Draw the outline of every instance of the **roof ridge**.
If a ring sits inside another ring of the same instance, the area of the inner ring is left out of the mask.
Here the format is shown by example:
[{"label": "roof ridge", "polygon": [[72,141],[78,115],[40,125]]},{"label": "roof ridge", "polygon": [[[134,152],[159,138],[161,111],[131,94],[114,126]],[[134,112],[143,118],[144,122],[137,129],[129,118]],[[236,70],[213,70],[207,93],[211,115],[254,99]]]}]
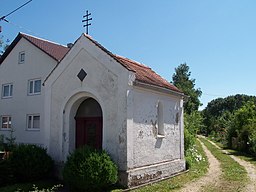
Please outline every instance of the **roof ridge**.
[{"label": "roof ridge", "polygon": [[34,38],[42,41],[50,43],[61,46],[68,48],[67,45],[63,45],[59,43],[49,40],[45,39],[41,37],[37,37],[32,35],[21,32],[20,33],[21,35],[26,38],[26,36]]},{"label": "roof ridge", "polygon": [[85,37],[98,47],[106,53],[111,57],[117,62],[119,63],[129,70],[133,71],[130,67],[121,61],[119,60],[118,59],[115,54],[114,54],[102,45],[97,41],[95,40],[89,35],[85,33],[81,34]]}]

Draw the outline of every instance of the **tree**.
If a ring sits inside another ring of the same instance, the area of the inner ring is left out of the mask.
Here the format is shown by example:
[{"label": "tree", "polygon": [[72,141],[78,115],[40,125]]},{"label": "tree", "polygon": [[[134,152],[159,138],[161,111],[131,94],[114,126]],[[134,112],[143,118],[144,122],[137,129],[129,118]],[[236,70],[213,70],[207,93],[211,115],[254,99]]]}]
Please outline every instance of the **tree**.
[{"label": "tree", "polygon": [[251,152],[255,153],[256,145],[255,147],[256,140],[255,135],[256,137],[255,125],[256,127],[256,107],[254,102],[253,101],[249,101],[246,103],[234,113],[234,118],[229,128],[228,133],[228,143],[231,148],[232,146],[232,137],[236,137],[238,140],[238,144],[237,148],[242,151]]},{"label": "tree", "polygon": [[219,98],[215,99],[208,103],[207,107],[202,111],[203,116],[204,120],[204,124],[206,129],[204,131],[207,135],[214,132],[217,133],[221,127],[222,130],[222,128],[226,129],[227,127],[226,123],[223,124],[223,120],[227,122],[231,121],[232,119],[232,115],[246,103],[249,101],[251,101],[256,104],[256,98],[255,96],[251,96],[240,94],[238,94],[233,96],[229,96],[225,98]]},{"label": "tree", "polygon": [[202,92],[200,88],[196,89],[195,86],[195,79],[191,79],[190,77],[191,73],[189,70],[189,66],[185,63],[184,64],[180,64],[176,69],[175,67],[175,72],[172,77],[173,81],[172,82],[175,86],[183,91],[185,95],[189,96],[188,100],[186,101],[184,105],[184,109],[187,114],[191,114],[193,111],[197,111],[199,107],[201,104],[199,99],[202,94]]},{"label": "tree", "polygon": [[186,161],[186,165],[189,167],[193,161],[191,160],[195,158],[194,153],[192,153],[195,144],[197,131],[202,129],[202,122],[203,120],[201,115],[198,109],[200,105],[199,97],[200,97],[202,93],[200,89],[195,89],[195,79],[191,79],[190,77],[191,73],[189,70],[189,66],[188,66],[184,63],[175,68],[175,72],[172,77],[173,81],[172,82],[175,86],[184,92],[184,94],[188,96],[188,98],[184,105],[184,113],[185,111],[184,120],[184,142]]},{"label": "tree", "polygon": [[1,36],[0,37],[0,58],[1,56],[8,47],[9,46],[8,42],[9,44],[9,39],[7,39],[5,40],[3,35]]}]

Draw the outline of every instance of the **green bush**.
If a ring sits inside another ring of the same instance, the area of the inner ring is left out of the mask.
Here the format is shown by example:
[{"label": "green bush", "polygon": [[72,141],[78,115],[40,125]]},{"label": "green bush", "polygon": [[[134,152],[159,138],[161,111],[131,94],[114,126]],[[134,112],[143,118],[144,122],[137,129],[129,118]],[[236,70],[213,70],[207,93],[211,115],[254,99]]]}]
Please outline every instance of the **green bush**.
[{"label": "green bush", "polygon": [[203,119],[200,112],[196,111],[195,111],[190,114],[184,114],[184,142],[185,152],[193,146],[194,146],[196,138],[196,135],[199,130],[202,129],[203,125],[202,120],[203,122]]},{"label": "green bush", "polygon": [[252,130],[249,136],[249,141],[250,149],[250,153],[256,157],[256,130],[254,130],[256,129]]},{"label": "green bush", "polygon": [[0,135],[0,151],[4,151],[4,135]]},{"label": "green bush", "polygon": [[15,182],[15,179],[13,174],[13,170],[9,160],[0,160],[0,186],[2,186]]},{"label": "green bush", "polygon": [[66,163],[64,167],[63,174],[64,181],[75,191],[96,191],[100,190],[105,189],[112,184],[117,183],[117,166],[113,162],[109,156],[105,151],[98,151],[87,146],[77,149],[69,156]]},{"label": "green bush", "polygon": [[32,181],[41,179],[46,178],[52,173],[53,167],[53,161],[49,155],[47,154],[46,149],[44,149],[38,146],[34,145],[27,145],[23,144],[18,146],[13,150],[12,154],[9,159],[11,164],[13,168],[14,174],[18,181]]},{"label": "green bush", "polygon": [[196,136],[194,134],[190,133],[188,129],[186,127],[184,130],[184,143],[185,155],[187,151],[194,145],[196,140]]},{"label": "green bush", "polygon": [[186,170],[190,169],[192,165],[193,161],[193,158],[191,154],[187,154],[185,158],[186,162]]},{"label": "green bush", "polygon": [[[45,190],[45,188],[41,189],[38,188],[40,187],[37,187],[34,183],[31,191],[30,189],[29,192],[55,192],[60,190],[58,189],[62,187],[62,186],[61,184],[57,185],[54,185],[54,186],[50,188],[46,188]],[[14,192],[24,192],[28,190],[26,190],[18,189]]]}]

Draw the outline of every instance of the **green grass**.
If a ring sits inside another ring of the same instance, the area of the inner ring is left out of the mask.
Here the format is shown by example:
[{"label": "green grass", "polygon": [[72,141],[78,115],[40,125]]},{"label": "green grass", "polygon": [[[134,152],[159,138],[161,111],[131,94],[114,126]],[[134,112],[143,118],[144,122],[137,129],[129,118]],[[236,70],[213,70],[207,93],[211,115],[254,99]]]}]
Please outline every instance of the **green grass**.
[{"label": "green grass", "polygon": [[39,181],[28,183],[19,183],[3,187],[0,187],[0,192],[16,192],[19,188],[21,192],[25,191],[24,192],[32,191],[33,189],[33,185],[36,185],[39,189],[43,189],[44,187],[44,189],[51,188],[55,185],[61,184],[59,183],[61,182],[54,181],[50,180],[52,181]]},{"label": "green grass", "polygon": [[222,173],[221,178],[222,176],[220,183],[218,187],[210,186],[205,187],[205,191],[231,191],[241,191],[248,181],[248,177],[245,168],[241,166],[228,155],[222,152],[222,150],[218,149],[208,141],[202,138],[200,139],[216,158],[220,161],[221,165]]},{"label": "green grass", "polygon": [[191,167],[189,172],[180,175],[163,181],[148,185],[144,187],[139,188],[135,190],[132,191],[136,192],[155,192],[159,191],[164,192],[174,191],[181,188],[183,186],[188,183],[192,181],[194,181],[206,174],[208,166],[208,162],[205,154],[202,148],[202,147],[198,141],[196,141],[196,145],[195,147],[199,154],[201,154],[204,160],[198,162],[194,160],[192,163]]}]

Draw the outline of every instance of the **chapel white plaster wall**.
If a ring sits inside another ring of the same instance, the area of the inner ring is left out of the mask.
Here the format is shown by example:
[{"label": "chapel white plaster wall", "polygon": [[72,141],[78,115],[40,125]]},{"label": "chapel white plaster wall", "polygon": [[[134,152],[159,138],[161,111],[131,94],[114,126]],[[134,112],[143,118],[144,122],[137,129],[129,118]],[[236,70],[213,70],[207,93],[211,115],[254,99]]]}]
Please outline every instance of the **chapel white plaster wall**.
[{"label": "chapel white plaster wall", "polygon": [[[124,134],[126,131],[126,92],[128,85],[129,72],[112,58],[93,44],[86,38],[82,36],[76,43],[72,49],[56,69],[51,76],[46,84],[50,88],[51,92],[48,96],[51,95],[51,105],[49,110],[51,114],[50,121],[51,132],[50,133],[50,143],[51,153],[55,160],[64,161],[67,153],[65,146],[70,145],[74,138],[74,134],[66,129],[75,129],[73,118],[77,107],[79,106],[77,101],[81,102],[87,97],[91,96],[98,101],[101,106],[103,114],[103,148],[109,152],[114,161],[118,163],[119,169],[126,170],[126,135]],[[78,78],[77,75],[81,69],[85,69],[87,75],[82,83]],[[70,142],[68,144],[64,142]]]},{"label": "chapel white plaster wall", "polygon": [[[134,105],[133,110],[133,165],[129,168],[134,168],[141,167],[164,162],[168,161],[172,161],[184,158],[183,151],[183,116],[182,101],[180,96],[176,96],[169,94],[156,92],[141,88],[135,88],[133,94]],[[164,138],[159,138],[157,135],[157,121],[158,117],[157,111],[157,107],[159,100],[163,105],[164,133]],[[176,113],[179,116],[178,123],[176,123]]]}]

